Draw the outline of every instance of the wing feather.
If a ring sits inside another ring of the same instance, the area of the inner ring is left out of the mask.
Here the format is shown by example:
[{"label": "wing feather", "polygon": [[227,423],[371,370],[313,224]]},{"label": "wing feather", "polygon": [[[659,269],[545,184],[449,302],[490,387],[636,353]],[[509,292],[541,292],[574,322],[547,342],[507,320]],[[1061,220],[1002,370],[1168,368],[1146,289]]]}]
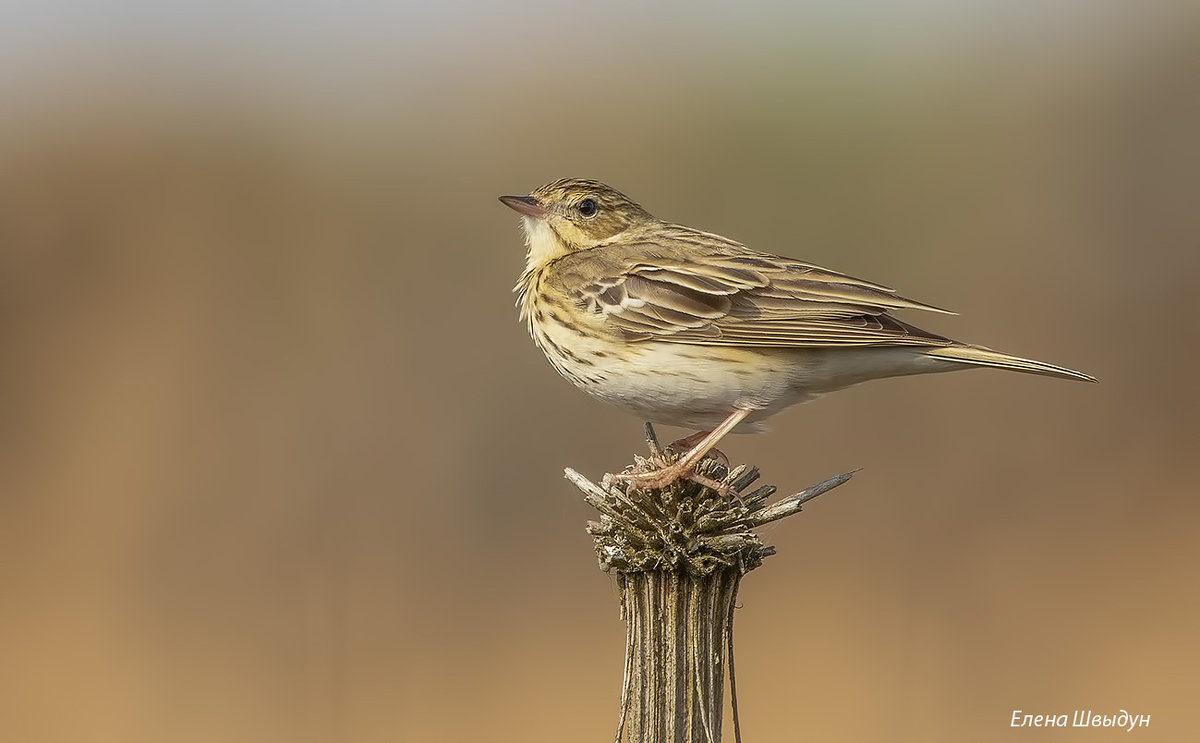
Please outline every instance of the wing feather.
[{"label": "wing feather", "polygon": [[894,309],[919,309],[941,312],[948,311],[899,296],[890,288],[794,260],[748,251],[730,253],[730,247],[714,254],[656,255],[650,246],[633,246],[621,253],[641,258],[636,261],[607,261],[605,276],[590,276],[576,297],[580,305],[600,314],[630,341],[654,341],[726,346],[795,347],[889,346],[893,345],[950,346],[951,340],[900,321],[886,313]]}]

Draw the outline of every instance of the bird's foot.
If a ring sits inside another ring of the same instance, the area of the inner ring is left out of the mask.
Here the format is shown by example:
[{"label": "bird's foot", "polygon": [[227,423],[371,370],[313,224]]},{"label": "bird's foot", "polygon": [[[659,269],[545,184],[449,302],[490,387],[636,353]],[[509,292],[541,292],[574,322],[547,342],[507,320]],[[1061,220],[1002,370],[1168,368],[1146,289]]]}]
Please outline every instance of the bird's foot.
[{"label": "bird's foot", "polygon": [[[699,432],[676,442],[666,451],[661,451],[652,425],[646,423],[645,430],[651,454],[650,463],[656,467],[649,472],[625,473],[613,477],[644,489],[661,489],[681,479],[690,480],[728,497],[740,499],[738,493],[730,486],[712,478],[696,473],[697,465],[708,456],[728,466],[728,460],[723,453],[715,450],[716,444],[750,413],[750,409],[738,408],[714,430]],[[675,445],[684,448],[685,452],[677,460],[672,461]]]},{"label": "bird's foot", "polygon": [[[672,464],[647,472],[614,474],[614,479],[626,482],[641,489],[662,489],[682,479],[694,482],[710,489],[723,496],[741,500],[740,495],[728,484],[695,472],[695,465],[687,465],[683,459]],[[723,460],[725,455],[720,455]]]}]

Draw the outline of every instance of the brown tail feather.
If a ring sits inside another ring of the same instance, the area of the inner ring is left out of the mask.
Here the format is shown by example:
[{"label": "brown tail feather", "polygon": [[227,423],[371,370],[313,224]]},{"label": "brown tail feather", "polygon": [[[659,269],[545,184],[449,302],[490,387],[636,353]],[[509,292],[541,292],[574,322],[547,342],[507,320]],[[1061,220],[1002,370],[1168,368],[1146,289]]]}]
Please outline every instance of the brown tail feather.
[{"label": "brown tail feather", "polygon": [[927,356],[955,361],[963,363],[999,368],[1065,379],[1093,382],[1099,381],[1090,375],[1044,362],[1018,357],[975,346],[949,346],[951,347],[929,349],[925,352]]}]

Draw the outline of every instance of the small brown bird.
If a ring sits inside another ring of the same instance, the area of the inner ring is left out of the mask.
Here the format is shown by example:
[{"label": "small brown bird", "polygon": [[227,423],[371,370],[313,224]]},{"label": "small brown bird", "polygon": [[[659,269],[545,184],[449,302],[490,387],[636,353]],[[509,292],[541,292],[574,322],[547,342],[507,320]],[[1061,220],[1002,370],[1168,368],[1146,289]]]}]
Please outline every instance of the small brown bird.
[{"label": "small brown bird", "polygon": [[515,289],[521,314],[534,340],[561,375],[586,392],[654,422],[697,429],[699,433],[680,441],[689,448],[675,463],[649,473],[619,476],[643,487],[660,488],[682,477],[717,485],[694,474],[694,467],[729,431],[762,431],[761,421],[787,407],[870,379],[990,367],[1074,380],[1097,381],[1080,372],[963,343],[917,328],[890,315],[894,309],[952,312],[898,296],[892,289],[795,259],[754,251],[725,237],[657,219],[619,191],[594,180],[562,179],[538,188],[528,196],[501,196],[500,201],[520,213],[528,251],[526,266]]}]

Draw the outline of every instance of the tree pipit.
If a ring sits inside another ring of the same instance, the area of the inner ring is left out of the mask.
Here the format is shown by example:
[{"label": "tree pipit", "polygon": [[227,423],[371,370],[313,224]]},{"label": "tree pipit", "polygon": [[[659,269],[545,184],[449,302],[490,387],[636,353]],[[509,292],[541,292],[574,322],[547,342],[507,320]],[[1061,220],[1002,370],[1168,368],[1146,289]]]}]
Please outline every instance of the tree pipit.
[{"label": "tree pipit", "polygon": [[727,433],[762,431],[762,420],[790,406],[871,379],[987,367],[1093,382],[1094,377],[1069,369],[951,340],[896,319],[889,312],[900,309],[951,312],[897,295],[892,289],[791,258],[754,251],[728,238],[657,219],[617,190],[595,180],[565,179],[540,187],[527,196],[502,196],[501,201],[521,214],[527,252],[526,266],[516,287],[519,311],[532,337],[558,372],[583,391],[654,422],[697,429],[698,433],[684,440],[691,446],[675,462],[651,472],[617,476],[640,487],[660,488],[682,477],[718,485],[693,473],[696,465]]}]

